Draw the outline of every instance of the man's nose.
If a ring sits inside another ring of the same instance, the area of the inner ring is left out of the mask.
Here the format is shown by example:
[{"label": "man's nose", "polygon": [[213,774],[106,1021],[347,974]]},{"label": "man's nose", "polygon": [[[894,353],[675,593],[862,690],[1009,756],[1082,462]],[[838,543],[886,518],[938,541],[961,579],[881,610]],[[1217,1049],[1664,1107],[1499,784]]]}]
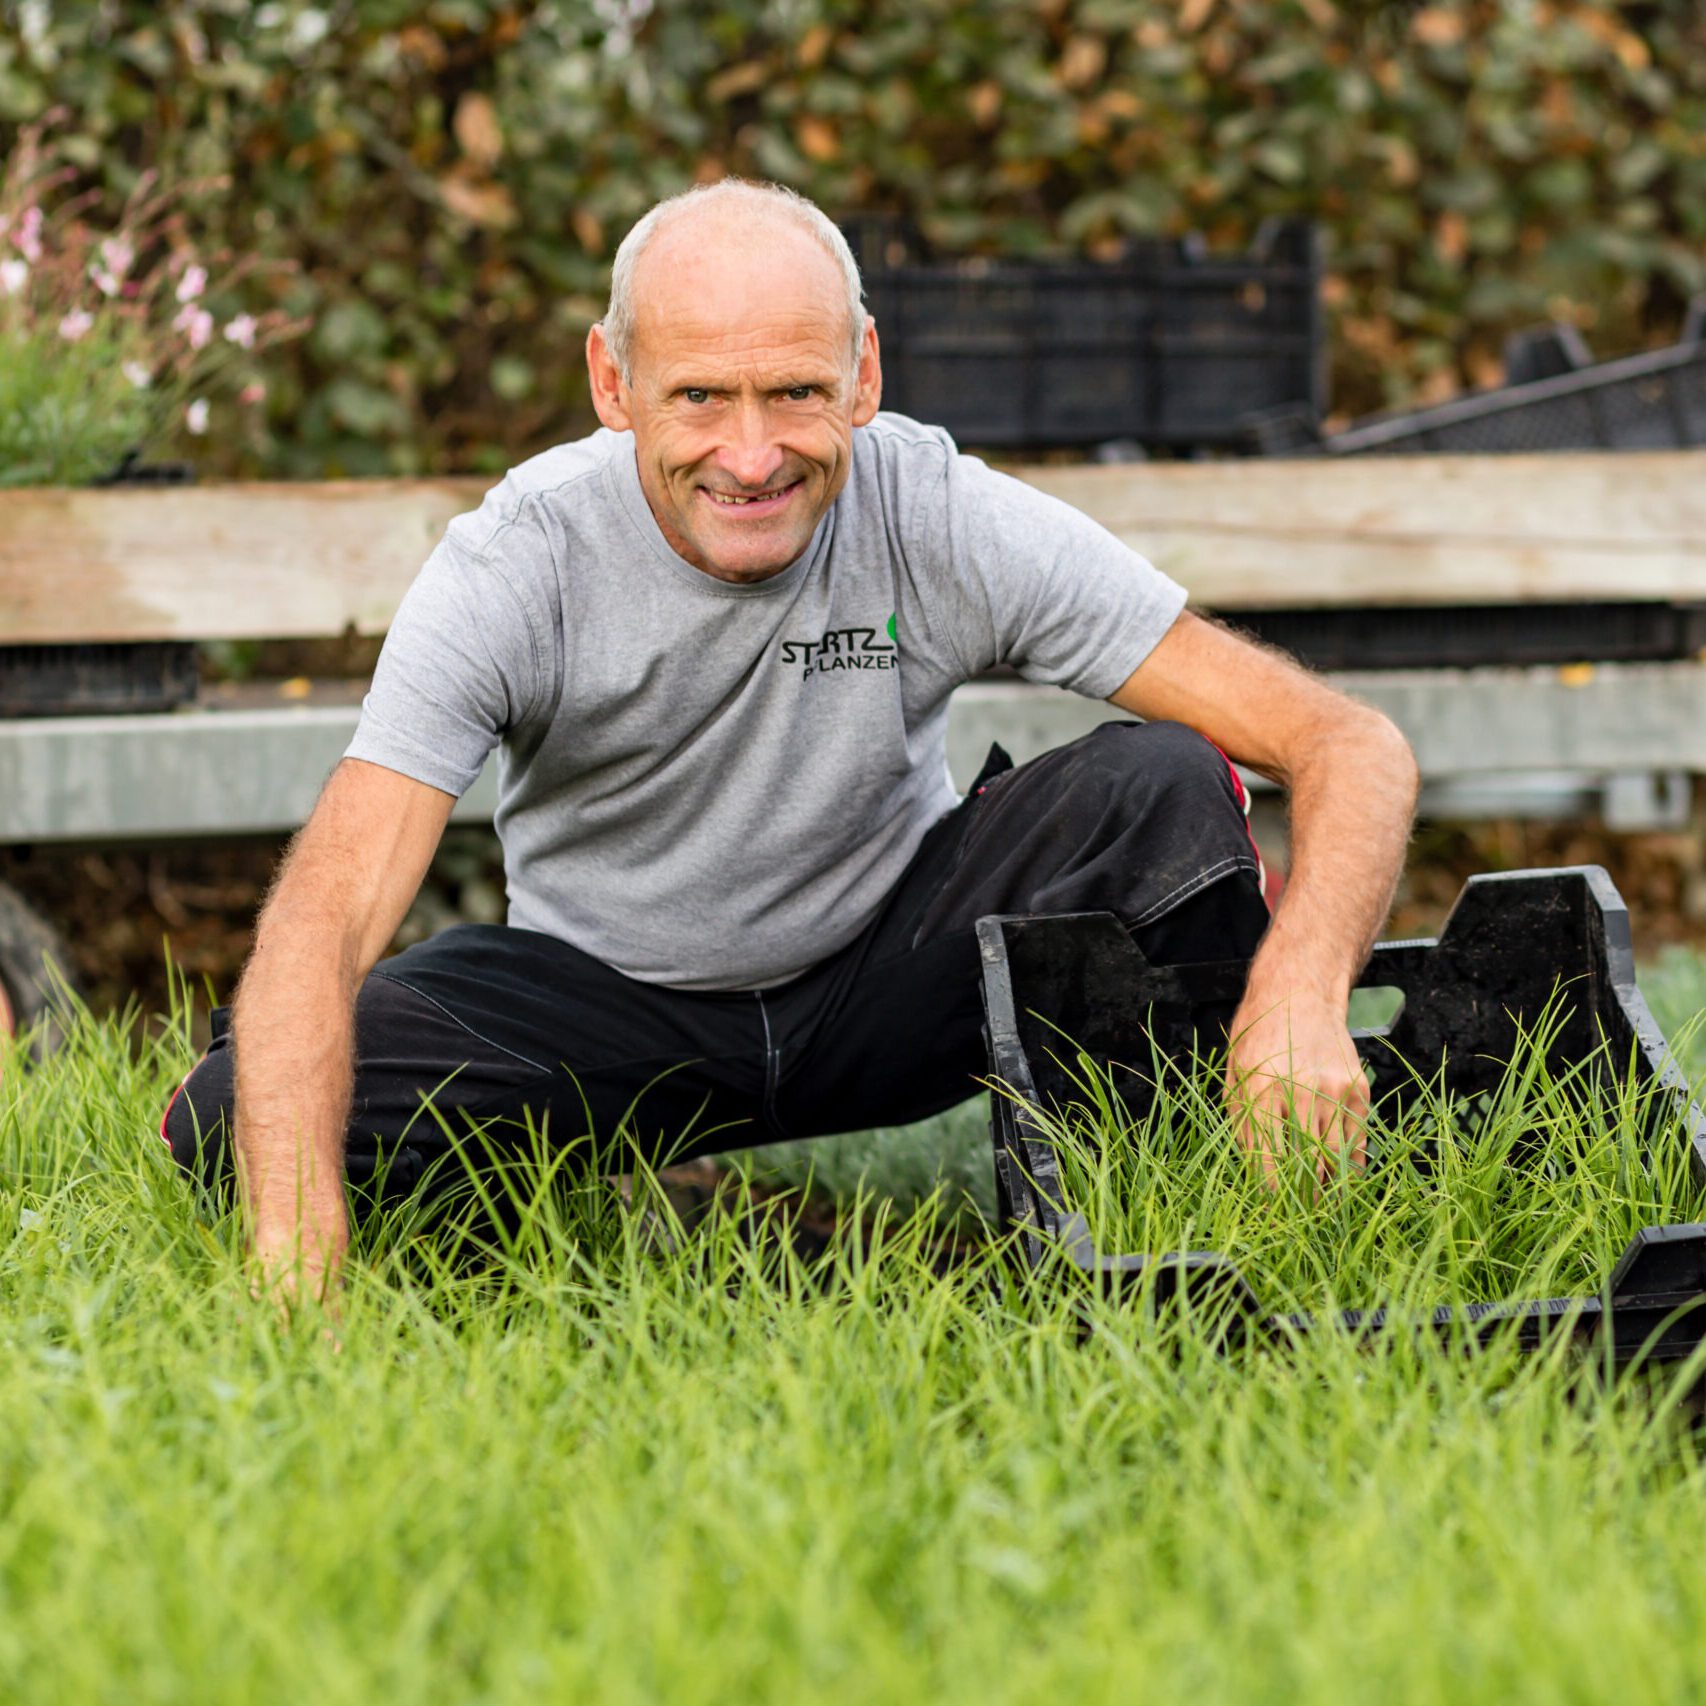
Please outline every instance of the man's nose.
[{"label": "man's nose", "polygon": [[768,409],[758,400],[743,400],[732,412],[729,435],[719,452],[718,462],[727,474],[748,489],[762,489],[770,484],[783,465],[786,456],[772,435]]}]

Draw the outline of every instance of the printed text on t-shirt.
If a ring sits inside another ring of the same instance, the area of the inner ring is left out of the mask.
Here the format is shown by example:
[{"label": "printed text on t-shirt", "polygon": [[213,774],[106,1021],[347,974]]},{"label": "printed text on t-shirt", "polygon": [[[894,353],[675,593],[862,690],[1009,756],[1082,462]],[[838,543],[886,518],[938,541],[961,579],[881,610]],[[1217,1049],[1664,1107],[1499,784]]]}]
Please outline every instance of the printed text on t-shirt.
[{"label": "printed text on t-shirt", "polygon": [[873,627],[851,627],[826,631],[817,641],[784,641],[782,649],[782,663],[802,665],[802,680],[834,670],[859,669],[891,670],[897,667],[897,645],[883,643],[877,639],[879,630]]}]

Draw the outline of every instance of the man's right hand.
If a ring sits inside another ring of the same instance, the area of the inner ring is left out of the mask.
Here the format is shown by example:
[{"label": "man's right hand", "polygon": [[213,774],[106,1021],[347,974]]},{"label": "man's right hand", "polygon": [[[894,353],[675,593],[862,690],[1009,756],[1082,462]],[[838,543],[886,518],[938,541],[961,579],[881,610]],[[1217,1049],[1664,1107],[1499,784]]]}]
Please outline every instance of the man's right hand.
[{"label": "man's right hand", "polygon": [[361,984],[392,938],[420,885],[454,803],[451,795],[378,766],[347,758],[334,773],[306,827],[296,839],[256,927],[256,942],[235,1000],[232,1038],[236,1060],[235,1137],[242,1192],[248,1215],[254,1291],[276,1297],[283,1308],[334,1296],[349,1243],[342,1154],[352,1095],[355,1009]]},{"label": "man's right hand", "polygon": [[256,1296],[272,1299],[286,1317],[304,1304],[319,1304],[335,1310],[349,1238],[347,1210],[341,1196],[327,1204],[304,1205],[299,1223],[271,1217],[254,1226],[249,1251],[252,1267],[251,1290]]}]

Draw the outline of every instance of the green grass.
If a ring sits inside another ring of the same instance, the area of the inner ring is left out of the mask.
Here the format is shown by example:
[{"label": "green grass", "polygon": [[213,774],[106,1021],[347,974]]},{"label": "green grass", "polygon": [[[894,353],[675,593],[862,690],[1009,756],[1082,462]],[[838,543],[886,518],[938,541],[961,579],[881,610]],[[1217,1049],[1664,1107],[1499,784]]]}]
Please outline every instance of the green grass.
[{"label": "green grass", "polygon": [[[1402,1341],[1375,1352],[1327,1335],[1284,1354],[1211,1355],[1192,1322],[1146,1323],[1143,1309],[1005,1279],[998,1249],[943,1278],[929,1264],[933,1222],[880,1210],[815,1265],[718,1217],[664,1255],[650,1225],[596,1183],[538,1206],[496,1263],[459,1270],[396,1224],[368,1227],[335,1342],[311,1328],[285,1332],[245,1293],[232,1223],[183,1187],[151,1129],[188,1053],[182,1026],[140,1046],[121,1024],[86,1021],[44,1066],[11,1057],[0,1085],[0,1699],[23,1701],[1035,1701],[1685,1700],[1706,1690],[1706,1472],[1685,1389],[1696,1370],[1655,1370],[1611,1389],[1562,1348],[1536,1359]],[[1560,1089],[1518,1062],[1504,1112],[1428,1184],[1406,1166],[1268,1196],[1228,1157],[1221,1115],[1205,1102],[1176,1130],[1129,1131],[1116,1156],[1073,1162],[1094,1221],[1110,1244],[1181,1241],[1233,1250],[1272,1307],[1394,1299],[1403,1304],[1586,1283],[1636,1223],[1706,1216],[1684,1168],[1638,1144],[1628,1104],[1585,1126],[1561,1117]],[[1706,995],[1700,964],[1661,966],[1653,990],[1673,1033]],[[1520,1122],[1547,1128],[1549,1166],[1509,1176],[1499,1147]],[[1388,1157],[1417,1138],[1384,1133]]]},{"label": "green grass", "polygon": [[967,1230],[993,1218],[996,1212],[987,1094],[978,1095],[958,1107],[917,1124],[758,1147],[727,1158],[748,1178],[763,1188],[794,1188],[806,1192],[815,1204],[845,1209],[875,1190],[907,1212],[933,1201],[945,1220]]}]

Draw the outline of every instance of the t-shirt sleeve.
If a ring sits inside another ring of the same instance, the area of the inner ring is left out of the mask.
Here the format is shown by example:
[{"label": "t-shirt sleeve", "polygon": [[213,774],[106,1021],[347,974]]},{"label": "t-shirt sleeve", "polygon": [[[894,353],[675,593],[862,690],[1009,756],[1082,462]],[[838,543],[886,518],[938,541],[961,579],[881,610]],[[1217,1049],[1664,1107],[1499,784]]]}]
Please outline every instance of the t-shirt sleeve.
[{"label": "t-shirt sleeve", "polygon": [[1106,698],[1123,684],[1171,627],[1186,603],[1186,590],[1079,510],[969,456],[950,452],[936,502],[926,508],[948,571],[931,582],[937,601],[951,601],[947,624],[968,677],[997,664],[1009,665],[1029,680],[1068,688],[1091,697]]},{"label": "t-shirt sleeve", "polygon": [[455,520],[408,590],[387,633],[347,756],[380,765],[459,797],[473,784],[494,747],[524,720],[535,701],[542,676],[537,618],[531,619],[511,578],[499,566],[494,544],[502,544],[505,535],[478,512]]}]

